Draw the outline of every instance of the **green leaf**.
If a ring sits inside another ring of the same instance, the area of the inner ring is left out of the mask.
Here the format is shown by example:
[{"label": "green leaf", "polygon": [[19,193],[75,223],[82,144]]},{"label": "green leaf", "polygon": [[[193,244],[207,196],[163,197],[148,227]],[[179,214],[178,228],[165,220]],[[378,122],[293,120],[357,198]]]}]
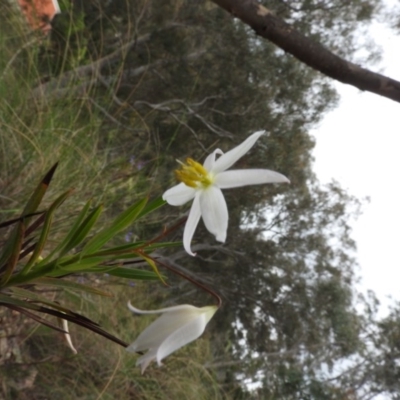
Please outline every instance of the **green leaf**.
[{"label": "green leaf", "polygon": [[[0,305],[2,305],[18,311],[23,312],[37,320],[41,317],[37,318],[24,309],[30,309],[72,322],[92,331],[124,347],[128,347],[128,344],[104,330],[100,328],[98,324],[92,321],[84,316],[62,307],[58,306],[54,309],[37,305],[33,303],[24,301],[19,299],[15,299],[0,293]],[[59,330],[65,333],[65,331],[53,327],[53,329]],[[53,325],[51,323],[47,326]]]},{"label": "green leaf", "polygon": [[165,280],[164,280],[159,271],[153,259],[149,257],[145,254],[141,253],[140,256],[152,267],[154,272],[157,276],[162,282],[164,284],[166,284]]},{"label": "green leaf", "polygon": [[137,256],[134,252],[135,250],[140,249],[141,249],[146,242],[140,241],[141,242],[130,243],[132,244],[127,244],[99,251],[91,254],[90,256],[110,256],[121,257],[125,256],[130,257],[137,257]]},{"label": "green leaf", "polygon": [[29,302],[14,298],[8,295],[7,295],[0,293],[0,303],[11,304],[17,306],[34,310],[38,311],[40,310],[40,306]]},{"label": "green leaf", "polygon": [[5,285],[10,278],[18,261],[24,235],[26,228],[29,224],[29,220],[36,211],[51,181],[57,166],[57,162],[46,174],[34,191],[25,206],[21,215],[22,220],[17,224],[3,248],[3,251],[0,256],[0,268],[6,263],[6,267],[1,278],[1,285]]},{"label": "green leaf", "polygon": [[31,268],[40,256],[47,241],[48,234],[49,234],[52,221],[54,213],[58,207],[62,204],[71,193],[73,191],[69,190],[57,198],[51,205],[46,213],[44,223],[40,235],[38,242],[36,245],[32,255],[29,261],[24,267],[20,273],[25,275]]},{"label": "green leaf", "polygon": [[[60,255],[66,254],[69,250],[76,246],[76,244],[74,244],[74,240],[76,240],[83,220],[86,216],[89,210],[92,201],[88,201],[82,209],[69,232],[62,242],[44,259],[49,261],[56,253],[60,253]],[[67,251],[65,249],[68,247]],[[72,248],[71,246],[72,241]]]},{"label": "green leaf", "polygon": [[[85,239],[92,228],[100,216],[103,209],[103,205],[99,205],[93,209],[93,210],[77,228],[73,227],[67,237],[69,239],[65,246],[59,255],[64,255],[71,250],[77,246]],[[79,220],[80,215],[77,219]]]},{"label": "green leaf", "polygon": [[89,256],[114,256],[113,259],[118,259],[123,260],[127,259],[132,258],[142,257],[143,250],[148,253],[156,249],[161,248],[177,247],[183,244],[180,242],[167,242],[155,243],[147,245],[146,242],[136,242],[136,243],[124,245],[104,250],[99,251],[92,254]]},{"label": "green leaf", "polygon": [[36,292],[15,286],[8,288],[7,291],[7,295],[9,292],[12,298],[18,297],[23,299],[36,300],[34,301],[39,300],[48,301],[48,299],[40,296],[37,292]]},{"label": "green leaf", "polygon": [[104,257],[90,257],[79,259],[79,256],[73,256],[66,260],[59,260],[59,262],[51,273],[50,276],[61,276],[66,274],[77,273],[84,271],[90,271],[92,267],[98,266],[106,261]]},{"label": "green leaf", "polygon": [[118,216],[114,222],[109,227],[102,230],[90,240],[84,247],[81,254],[84,255],[92,253],[98,250],[119,232],[125,229],[133,223],[137,218],[140,213],[143,209],[147,202],[147,199],[144,199],[134,204]]},{"label": "green leaf", "polygon": [[[5,221],[1,223],[0,224],[0,228],[3,228],[16,223],[20,221],[25,218],[34,216],[38,215],[43,214],[43,211],[37,211],[37,212],[25,215]],[[17,212],[17,210],[14,211]]]},{"label": "green leaf", "polygon": [[0,258],[0,268],[2,268],[2,264],[6,262],[4,271],[1,277],[0,287],[5,285],[11,277],[15,267],[19,259],[20,254],[24,235],[26,226],[24,220],[21,220],[11,234],[4,247],[3,253]]},{"label": "green leaf", "polygon": [[29,311],[22,307],[17,306],[9,304],[5,305],[3,303],[3,306],[16,311],[29,317],[37,322],[50,328],[63,333],[67,333],[66,331],[59,327],[53,324],[46,320],[46,319],[42,318],[36,314]]},{"label": "green leaf", "polygon": [[58,287],[64,289],[71,289],[75,291],[81,291],[102,296],[109,297],[113,297],[113,294],[93,287],[68,280],[64,279],[48,277],[43,277],[35,280],[35,281],[31,282],[36,285]]},{"label": "green leaf", "polygon": [[34,192],[29,199],[22,213],[24,215],[30,214],[35,212],[40,204],[43,197],[46,192],[51,181],[53,177],[55,171],[58,165],[56,162],[46,174],[39,184],[36,188]]},{"label": "green leaf", "polygon": [[95,269],[91,272],[98,273],[106,273],[110,275],[115,276],[126,279],[135,280],[156,280],[160,278],[153,272],[145,270],[128,268],[118,267],[100,267]]},{"label": "green leaf", "polygon": [[149,245],[145,246],[144,246],[141,248],[147,252],[150,252],[156,249],[160,248],[164,249],[165,248],[176,247],[180,247],[182,246],[182,242],[162,242],[158,243],[153,243]]},{"label": "green leaf", "polygon": [[139,214],[137,218],[139,219],[140,218],[152,212],[157,209],[166,204],[166,201],[161,198],[163,197],[158,197],[147,204]]},{"label": "green leaf", "polygon": [[56,303],[37,295],[29,290],[25,290],[21,288],[12,288],[13,293],[18,296],[22,297],[26,299],[32,300],[32,302],[28,301],[21,300],[17,298],[6,295],[0,294],[0,302],[11,304],[33,310],[37,311],[41,311],[41,306],[38,304],[42,304],[52,308],[63,313],[69,314],[73,314],[72,311]]}]

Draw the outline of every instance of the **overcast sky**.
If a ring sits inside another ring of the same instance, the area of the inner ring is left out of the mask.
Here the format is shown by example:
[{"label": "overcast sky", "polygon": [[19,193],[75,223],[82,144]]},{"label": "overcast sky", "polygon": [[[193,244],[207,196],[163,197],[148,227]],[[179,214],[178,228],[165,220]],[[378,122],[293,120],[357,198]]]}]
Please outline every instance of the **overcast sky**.
[{"label": "overcast sky", "polygon": [[[316,160],[314,168],[321,181],[327,182],[334,178],[352,194],[358,197],[370,196],[371,201],[363,207],[363,214],[354,225],[353,237],[358,243],[358,257],[361,268],[358,273],[362,278],[360,289],[364,291],[371,289],[376,293],[382,305],[380,315],[386,315],[389,304],[394,302],[389,297],[400,300],[400,264],[399,260],[400,240],[400,190],[399,183],[400,161],[399,151],[400,147],[400,104],[374,94],[362,92],[348,85],[334,83],[341,96],[340,106],[327,115],[318,128],[313,131],[317,143],[314,154]],[[373,37],[384,50],[382,60],[378,65],[364,66],[375,71],[379,71],[392,78],[400,81],[400,37],[376,23],[373,28]]]}]

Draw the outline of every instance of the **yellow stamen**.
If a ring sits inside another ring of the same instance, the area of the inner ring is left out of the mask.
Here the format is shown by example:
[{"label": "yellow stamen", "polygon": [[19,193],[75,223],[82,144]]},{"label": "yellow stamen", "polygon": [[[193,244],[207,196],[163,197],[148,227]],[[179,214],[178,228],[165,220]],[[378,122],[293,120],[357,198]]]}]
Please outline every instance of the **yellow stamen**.
[{"label": "yellow stamen", "polygon": [[208,171],[199,163],[190,158],[187,158],[186,162],[197,171],[200,175],[205,176],[209,175],[208,174]]},{"label": "yellow stamen", "polygon": [[207,170],[199,163],[190,158],[187,158],[186,163],[178,162],[181,164],[181,168],[175,172],[177,179],[185,184],[190,187],[197,188],[200,186],[206,187],[212,184],[212,178]]}]

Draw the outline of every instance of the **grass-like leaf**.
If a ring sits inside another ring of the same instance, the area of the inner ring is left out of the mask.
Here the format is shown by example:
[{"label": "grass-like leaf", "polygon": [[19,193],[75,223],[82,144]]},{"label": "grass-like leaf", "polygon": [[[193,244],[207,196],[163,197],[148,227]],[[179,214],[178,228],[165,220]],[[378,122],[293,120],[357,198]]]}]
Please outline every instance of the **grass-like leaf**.
[{"label": "grass-like leaf", "polygon": [[5,285],[11,277],[18,261],[22,246],[22,243],[26,228],[29,224],[30,220],[40,204],[43,197],[47,190],[57,167],[57,162],[46,174],[37,187],[29,199],[24,208],[20,218],[22,218],[12,232],[9,238],[6,242],[0,255],[1,281],[0,286]]},{"label": "grass-like leaf", "polygon": [[144,253],[140,253],[141,257],[151,266],[154,272],[157,276],[162,282],[164,284],[166,284],[165,280],[164,280],[159,271],[153,259],[145,254]]},{"label": "grass-like leaf", "polygon": [[97,267],[91,272],[98,273],[106,273],[110,275],[115,276],[126,279],[135,280],[157,280],[159,279],[158,275],[151,271],[137,269],[118,267]]},{"label": "grass-like leaf", "polygon": [[109,227],[102,230],[90,240],[84,247],[82,251],[82,255],[93,253],[97,251],[106,243],[118,233],[123,230],[130,226],[136,219],[147,203],[147,199],[146,198],[134,204],[118,216],[113,223]]},{"label": "grass-like leaf", "polygon": [[0,266],[1,276],[0,287],[5,285],[11,277],[17,263],[19,259],[24,235],[26,226],[24,220],[17,223],[17,225],[11,234],[4,247],[2,255],[0,258]]},{"label": "grass-like leaf", "polygon": [[[0,293],[0,306],[4,306],[12,309],[21,308],[27,310],[31,310],[50,315],[72,322],[92,331],[124,347],[128,347],[128,344],[99,327],[99,325],[84,316],[67,309],[61,307],[55,304],[55,309],[39,305],[32,302],[13,298],[7,295]],[[63,311],[59,311],[59,309],[63,309]],[[63,329],[62,332],[66,332]]]},{"label": "grass-like leaf", "polygon": [[150,213],[154,211],[162,206],[166,204],[166,201],[161,198],[163,197],[159,197],[146,204],[146,206],[142,209],[137,218],[137,219],[141,218]]},{"label": "grass-like leaf", "polygon": [[94,287],[63,279],[48,277],[43,277],[35,280],[35,285],[56,287],[63,289],[71,289],[75,291],[84,292],[102,296],[107,297],[114,297],[111,293],[104,291]]},{"label": "grass-like leaf", "polygon": [[45,319],[36,314],[29,311],[23,307],[18,306],[9,304],[5,304],[4,306],[8,308],[16,311],[27,316],[37,322],[52,329],[60,332],[65,334],[67,332],[58,326],[51,323]]},{"label": "grass-like leaf", "polygon": [[73,227],[69,233],[66,239],[66,243],[61,252],[60,251],[60,256],[62,256],[80,244],[87,236],[93,226],[100,216],[103,209],[102,205],[95,207],[84,220],[80,224],[80,222],[84,217],[86,212],[86,208],[91,204],[89,202],[79,215],[77,220]]},{"label": "grass-like leaf", "polygon": [[20,274],[26,274],[31,268],[40,256],[47,241],[48,236],[50,231],[51,224],[53,219],[54,213],[58,207],[62,204],[71,193],[71,189],[57,198],[49,208],[46,213],[44,223],[40,235],[39,239],[36,245],[32,255],[28,262],[22,270]]},{"label": "grass-like leaf", "polygon": [[0,228],[4,228],[8,226],[16,223],[20,221],[25,218],[32,217],[38,215],[43,214],[43,211],[38,211],[33,213],[25,215],[25,216],[23,215],[19,217],[4,221],[5,222],[0,223]]},{"label": "grass-like leaf", "polygon": [[[42,199],[45,194],[52,179],[56,169],[58,165],[56,162],[46,174],[45,176],[41,181],[39,185],[38,185],[28,201],[21,215],[26,215],[34,213],[37,209],[40,204]],[[27,223],[28,224],[29,220]]]},{"label": "grass-like leaf", "polygon": [[88,212],[91,205],[91,201],[88,201],[85,205],[80,212],[73,225],[69,232],[62,242],[57,245],[45,259],[46,261],[51,259],[55,254],[60,253],[60,255],[64,255],[76,245],[70,243],[77,239],[79,229],[82,223]]}]

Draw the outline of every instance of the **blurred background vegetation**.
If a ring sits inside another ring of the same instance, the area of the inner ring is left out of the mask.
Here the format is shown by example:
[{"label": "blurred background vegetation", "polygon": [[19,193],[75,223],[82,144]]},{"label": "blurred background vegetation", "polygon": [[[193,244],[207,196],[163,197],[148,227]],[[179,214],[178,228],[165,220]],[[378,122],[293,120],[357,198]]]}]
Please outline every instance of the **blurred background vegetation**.
[{"label": "blurred background vegetation", "polygon": [[[227,244],[221,246],[203,229],[197,230],[193,249],[199,253],[195,259],[176,249],[159,253],[163,260],[221,293],[224,303],[202,338],[166,359],[164,368],[152,367],[141,377],[135,357],[93,333],[71,325],[70,329],[78,355],[74,357],[63,341],[62,335],[26,321],[19,315],[0,309],[0,377],[3,399],[368,399],[378,394],[400,399],[400,306],[395,304],[389,317],[379,321],[375,296],[364,298],[354,289],[357,278],[356,245],[351,237],[351,222],[360,212],[361,202],[334,182],[323,187],[313,174],[312,153],[314,141],[309,132],[336,103],[338,98],[329,81],[264,40],[259,40],[251,30],[208,1],[62,0],[49,37],[30,31],[13,5],[3,1],[0,6],[0,222],[18,214],[36,183],[55,161],[61,162],[47,196],[49,201],[68,188],[75,187],[75,193],[65,204],[52,240],[68,230],[70,220],[89,198],[104,205],[109,219],[143,196],[157,197],[174,182],[175,160],[190,157],[201,161],[213,148],[229,149],[256,130],[265,129],[269,132],[246,157],[237,163],[237,168],[260,167],[284,173],[292,182],[290,186],[268,185],[225,192],[230,213]],[[77,298],[69,293],[54,293],[127,342],[133,341],[150,320],[132,316],[125,307],[128,299],[138,308],[149,309],[185,303],[205,306],[210,300],[187,283],[170,276],[168,288],[157,282],[126,285],[106,276],[93,283],[113,291],[113,299]],[[266,0],[266,6],[335,52],[354,60],[358,39],[383,6],[379,0],[284,1]],[[153,217],[127,233],[125,240],[148,239],[186,213],[187,207],[164,207]],[[180,231],[167,240],[182,240]],[[0,244],[6,238],[0,230]]]}]

